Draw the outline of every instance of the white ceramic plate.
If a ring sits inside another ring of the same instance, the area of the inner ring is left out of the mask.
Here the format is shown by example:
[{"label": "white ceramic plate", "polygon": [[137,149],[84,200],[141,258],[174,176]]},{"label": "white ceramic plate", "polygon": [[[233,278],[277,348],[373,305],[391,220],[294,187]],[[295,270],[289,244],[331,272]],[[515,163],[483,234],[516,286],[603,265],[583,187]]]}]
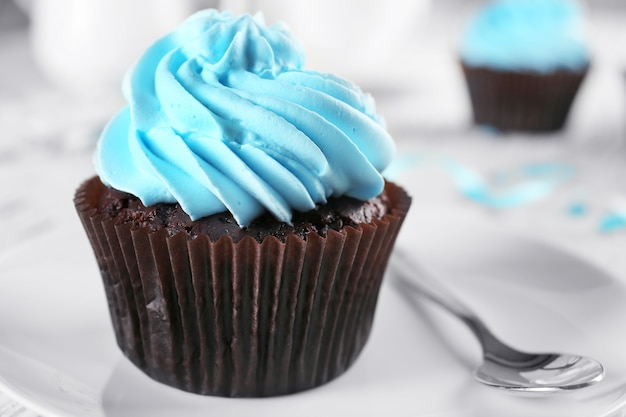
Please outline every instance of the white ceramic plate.
[{"label": "white ceramic plate", "polygon": [[546,398],[518,397],[478,385],[470,375],[480,356],[478,346],[467,330],[436,307],[421,299],[412,304],[399,295],[388,282],[383,286],[373,332],[363,354],[346,374],[324,386],[301,394],[269,399],[226,399],[197,396],[172,389],[148,379],[123,358],[116,348],[98,272],[80,225],[69,207],[54,226],[23,242],[7,245],[0,255],[0,388],[45,416],[161,417],[230,416],[404,416],[422,417],[579,416],[614,416],[626,401],[626,286],[601,270],[554,247],[511,234],[467,218],[452,209],[443,213],[439,207],[415,204],[397,245],[414,253],[428,269],[441,276],[484,316],[497,335],[526,350],[557,350],[586,354],[601,360],[608,370],[604,382],[579,392]]}]

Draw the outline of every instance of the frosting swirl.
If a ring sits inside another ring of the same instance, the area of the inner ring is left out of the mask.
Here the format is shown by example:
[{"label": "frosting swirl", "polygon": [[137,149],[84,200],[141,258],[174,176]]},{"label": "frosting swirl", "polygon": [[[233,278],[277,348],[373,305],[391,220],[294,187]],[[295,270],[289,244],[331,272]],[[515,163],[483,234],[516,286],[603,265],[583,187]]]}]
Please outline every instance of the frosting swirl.
[{"label": "frosting swirl", "polygon": [[484,66],[508,71],[527,70],[542,72],[549,72],[560,69],[581,70],[588,66],[589,60],[582,14],[580,8],[572,2],[565,0],[499,0],[482,9],[470,23],[465,33],[460,46],[460,56],[464,63],[474,66]]},{"label": "frosting swirl", "polygon": [[267,210],[281,221],[290,222],[293,210],[306,211],[326,202],[328,197],[344,195],[366,200],[380,193],[385,185],[381,173],[394,156],[395,147],[375,109],[374,100],[351,83],[331,75],[303,69],[304,57],[300,44],[281,23],[266,28],[261,15],[235,17],[229,13],[206,10],[192,15],[174,31],[154,43],[138,61],[125,78],[123,90],[128,103],[107,125],[99,141],[94,158],[96,169],[102,181],[113,188],[134,194],[146,205],[177,202],[194,219],[229,210],[242,227]]}]

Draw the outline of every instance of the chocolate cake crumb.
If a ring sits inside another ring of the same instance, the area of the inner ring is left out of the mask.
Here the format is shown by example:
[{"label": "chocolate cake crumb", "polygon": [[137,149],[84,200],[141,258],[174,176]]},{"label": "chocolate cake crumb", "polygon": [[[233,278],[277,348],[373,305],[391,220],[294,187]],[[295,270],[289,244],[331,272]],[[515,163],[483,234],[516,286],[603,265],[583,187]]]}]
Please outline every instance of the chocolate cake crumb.
[{"label": "chocolate cake crumb", "polygon": [[235,243],[248,235],[260,242],[268,236],[274,236],[283,242],[286,236],[293,233],[304,239],[311,231],[325,237],[329,230],[340,231],[349,226],[355,227],[359,224],[370,223],[375,219],[381,219],[390,209],[390,204],[385,192],[365,202],[348,197],[330,197],[325,204],[317,205],[314,209],[307,212],[294,212],[291,224],[281,222],[268,213],[263,214],[246,227],[242,228],[237,223],[230,212],[222,212],[193,221],[182,209],[178,203],[160,203],[146,207],[136,196],[105,186],[98,203],[99,211],[121,223],[130,223],[135,227],[147,227],[153,232],[165,227],[170,237],[184,231],[192,240],[200,234],[206,234],[213,242],[225,235],[230,235]]}]

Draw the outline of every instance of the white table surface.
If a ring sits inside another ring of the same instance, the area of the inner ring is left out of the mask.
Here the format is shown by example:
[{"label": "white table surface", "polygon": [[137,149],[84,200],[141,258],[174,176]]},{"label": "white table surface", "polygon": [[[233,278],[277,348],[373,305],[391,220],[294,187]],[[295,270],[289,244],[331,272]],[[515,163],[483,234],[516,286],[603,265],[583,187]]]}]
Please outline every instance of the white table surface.
[{"label": "white table surface", "polygon": [[[437,14],[418,30],[406,54],[391,66],[377,69],[384,77],[364,77],[362,86],[373,93],[398,143],[400,159],[447,157],[494,182],[502,175],[536,163],[561,164],[573,168],[573,176],[547,196],[534,203],[507,209],[493,209],[467,199],[453,182],[430,181],[429,176],[447,176],[438,166],[407,165],[423,192],[415,196],[414,203],[445,207],[453,205],[470,218],[490,221],[499,228],[530,235],[562,247],[605,270],[626,283],[626,227],[605,234],[598,229],[605,215],[618,211],[626,212],[626,86],[624,72],[626,68],[626,14],[622,12],[597,12],[591,16],[594,39],[594,64],[573,108],[567,127],[556,134],[537,137],[519,134],[502,136],[471,127],[468,100],[454,54],[455,19]],[[0,191],[0,226],[5,236],[0,242],[0,256],[54,216],[54,210],[71,210],[71,194],[79,182],[93,172],[90,159],[97,134],[106,120],[123,102],[117,91],[95,94],[78,94],[65,92],[48,83],[38,71],[30,55],[26,27],[0,31]],[[41,212],[41,223],[24,223],[25,215],[34,213],[30,198],[33,193],[59,200],[58,195],[68,199]],[[34,415],[0,392],[0,415],[29,417]],[[576,202],[584,207],[586,212],[573,215],[571,211]],[[47,177],[44,169],[55,169],[55,175]]]}]

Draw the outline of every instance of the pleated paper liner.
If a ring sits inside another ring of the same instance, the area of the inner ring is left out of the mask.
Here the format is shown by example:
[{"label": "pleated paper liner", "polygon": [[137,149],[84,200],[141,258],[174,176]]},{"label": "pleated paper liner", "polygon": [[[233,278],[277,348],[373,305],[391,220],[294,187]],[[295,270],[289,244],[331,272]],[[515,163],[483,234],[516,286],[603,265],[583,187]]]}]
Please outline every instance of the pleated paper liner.
[{"label": "pleated paper liner", "polygon": [[304,239],[289,234],[283,242],[273,237],[266,238],[260,243],[251,237],[235,242],[227,235],[214,242],[204,234],[192,239],[183,233],[169,237],[165,229],[152,233],[146,228],[133,228],[128,224],[119,224],[96,211],[98,196],[104,186],[95,177],[81,185],[75,196],[75,204],[95,254],[102,276],[118,345],[127,357],[140,369],[155,380],[180,389],[201,394],[232,397],[257,397],[287,394],[312,388],[331,380],[347,370],[358,356],[369,336],[382,278],[399,229],[410,205],[410,199],[402,188],[390,183],[385,186],[394,210],[382,218],[356,228],[346,227],[340,232],[330,230],[325,238],[313,232]]},{"label": "pleated paper liner", "polygon": [[483,67],[474,67],[461,63],[467,86],[472,107],[474,122],[478,125],[490,126],[502,131],[541,132],[559,131],[564,125],[576,95],[586,75],[588,69],[577,72],[562,70],[549,73],[499,71]]}]

